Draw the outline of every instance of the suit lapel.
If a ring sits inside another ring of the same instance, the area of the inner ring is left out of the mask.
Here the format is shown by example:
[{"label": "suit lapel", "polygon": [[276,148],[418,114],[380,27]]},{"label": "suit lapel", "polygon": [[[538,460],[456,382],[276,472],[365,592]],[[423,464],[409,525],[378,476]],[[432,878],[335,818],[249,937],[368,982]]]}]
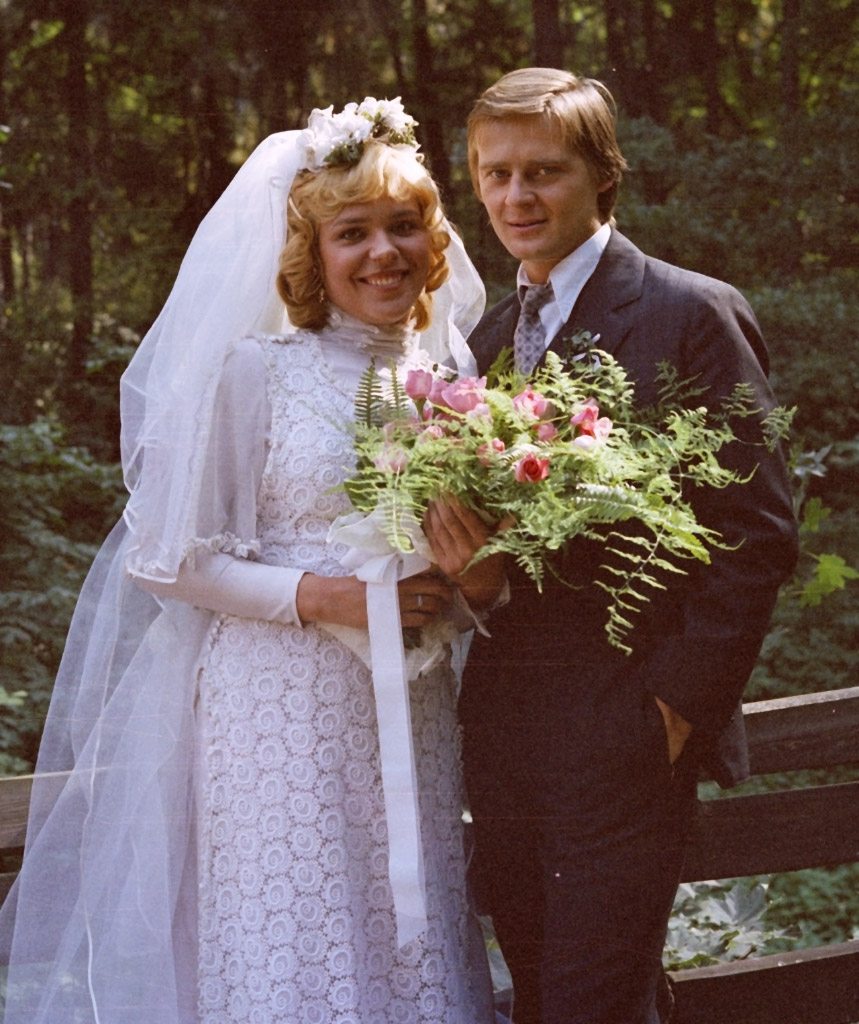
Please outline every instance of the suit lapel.
[{"label": "suit lapel", "polygon": [[468,338],[468,343],[477,361],[479,374],[483,374],[492,364],[502,349],[506,347],[512,347],[514,333],[520,310],[519,295],[515,292],[503,300],[484,317]]},{"label": "suit lapel", "polygon": [[599,336],[598,347],[612,354],[616,355],[633,325],[637,304],[642,295],[645,264],[644,254],[616,230],[612,230],[607,246],[591,277],[585,285],[567,322],[554,338],[549,348],[559,354],[563,354],[564,342],[580,330]]}]

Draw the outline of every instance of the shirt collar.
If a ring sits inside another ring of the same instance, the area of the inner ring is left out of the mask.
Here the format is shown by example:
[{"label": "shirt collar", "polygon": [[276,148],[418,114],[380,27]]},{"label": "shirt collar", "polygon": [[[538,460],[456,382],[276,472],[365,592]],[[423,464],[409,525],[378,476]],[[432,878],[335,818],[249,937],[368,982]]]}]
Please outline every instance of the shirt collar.
[{"label": "shirt collar", "polygon": [[[553,286],[554,300],[559,310],[562,322],[566,322],[581,291],[593,272],[607,245],[611,232],[611,227],[607,222],[575,250],[553,267],[549,275],[549,280]],[[532,284],[521,263],[517,275],[517,285],[521,300],[523,289]]]}]

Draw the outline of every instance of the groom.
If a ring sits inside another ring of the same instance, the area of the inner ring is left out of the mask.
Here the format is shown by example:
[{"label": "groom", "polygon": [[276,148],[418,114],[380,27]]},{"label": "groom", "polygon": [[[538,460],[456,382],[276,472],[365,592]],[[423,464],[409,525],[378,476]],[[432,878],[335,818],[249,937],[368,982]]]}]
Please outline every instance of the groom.
[{"label": "groom", "polygon": [[[662,949],[702,770],[725,786],[741,780],[749,767],[739,701],[766,631],[778,588],[795,565],[796,535],[785,466],[780,455],[738,440],[720,460],[751,480],[724,490],[703,487],[691,497],[699,520],[720,532],[728,547],[712,551],[712,562],[676,576],[636,617],[629,657],[606,644],[602,591],[592,584],[604,551],[586,541],[572,546],[555,565],[563,581],[548,578],[541,594],[519,568],[494,555],[458,578],[472,603],[495,606],[488,621],[492,638],[476,637],[469,655],[460,704],[464,735],[464,763],[476,843],[477,896],[491,915],[514,981],[514,1024],[655,1024],[669,1019],[671,998],[661,967]],[[488,312],[469,339],[482,374],[503,347],[513,346],[526,374],[547,346],[563,354],[563,340],[585,329],[626,368],[642,405],[656,399],[658,363],[666,361],[707,389],[700,402],[713,406],[740,382],[748,383],[763,414],[775,404],[766,379],[767,353],[751,308],[733,287],[647,257],[614,228],[613,212],[624,162],[616,141],[612,97],[600,83],[557,70],[530,67],[507,74],[477,100],[467,126],[473,185],[502,244],[520,261],[516,291]],[[461,507],[436,505],[427,525],[443,569],[456,576],[486,536],[482,522]],[[740,425],[758,441],[759,426]]]}]

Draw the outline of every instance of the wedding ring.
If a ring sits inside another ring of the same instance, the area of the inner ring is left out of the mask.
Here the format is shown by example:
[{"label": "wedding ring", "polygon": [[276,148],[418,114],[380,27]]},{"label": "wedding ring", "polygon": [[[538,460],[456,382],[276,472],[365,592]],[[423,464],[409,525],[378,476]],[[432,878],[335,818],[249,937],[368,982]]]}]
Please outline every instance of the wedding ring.
[{"label": "wedding ring", "polygon": [[423,600],[423,595],[419,594],[417,598],[417,607],[419,611],[422,608]]}]

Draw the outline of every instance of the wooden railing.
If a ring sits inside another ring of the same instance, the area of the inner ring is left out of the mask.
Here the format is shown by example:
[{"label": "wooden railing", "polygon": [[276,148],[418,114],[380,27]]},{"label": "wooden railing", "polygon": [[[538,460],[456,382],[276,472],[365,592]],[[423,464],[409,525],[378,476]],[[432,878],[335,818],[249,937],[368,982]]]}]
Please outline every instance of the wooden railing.
[{"label": "wooden railing", "polygon": [[[859,861],[859,781],[838,783],[703,801],[686,864],[685,881],[697,881],[776,873]],[[835,945],[676,972],[677,1024],[856,1024],[859,1020],[859,940]],[[747,704],[744,708],[754,775],[859,765],[859,687]]]},{"label": "wooden railing", "polygon": [[[776,873],[859,861],[859,780],[840,783],[708,800],[703,803],[686,863],[685,880],[694,881]],[[677,972],[674,976],[678,1000],[676,1024],[857,1024],[859,1020],[859,941]],[[747,704],[745,710],[754,775],[859,765],[859,686],[848,689]],[[23,845],[32,778],[0,778],[0,854]],[[0,876],[0,900],[7,892],[13,876]]]}]

